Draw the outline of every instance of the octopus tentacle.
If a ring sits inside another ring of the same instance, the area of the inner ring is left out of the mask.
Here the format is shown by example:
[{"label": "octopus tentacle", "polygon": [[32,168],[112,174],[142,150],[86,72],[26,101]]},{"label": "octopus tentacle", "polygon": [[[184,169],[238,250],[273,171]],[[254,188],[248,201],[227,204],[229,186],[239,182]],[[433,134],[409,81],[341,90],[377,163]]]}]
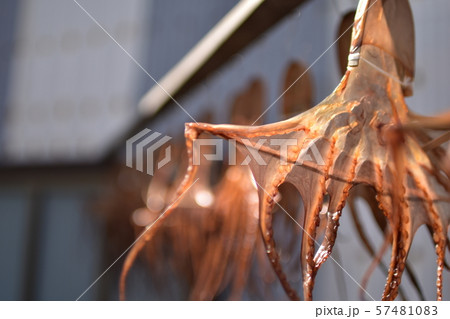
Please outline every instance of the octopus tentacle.
[{"label": "octopus tentacle", "polygon": [[405,128],[424,128],[438,130],[450,130],[450,112],[443,113],[438,116],[425,116],[417,114],[413,112],[409,112],[409,117],[410,121],[405,124]]},{"label": "octopus tentacle", "polygon": [[[323,202],[326,189],[327,174],[314,174],[308,173],[305,177],[304,183],[301,187],[300,192],[304,201],[305,209],[305,215],[301,248],[301,261],[303,276],[303,291],[305,300],[312,300],[312,293],[315,281],[315,276],[317,272],[316,263],[314,259],[316,238],[317,229],[320,223],[319,214],[322,209]],[[328,171],[332,164],[333,154],[335,147],[335,140],[328,142],[321,140],[326,142],[323,146],[317,142],[318,147],[322,149],[322,154],[324,154],[326,159],[325,167],[325,171]]]},{"label": "octopus tentacle", "polygon": [[437,265],[437,273],[436,288],[437,300],[442,300],[442,292],[443,272],[445,261],[445,253],[447,241],[447,237],[444,228],[437,209],[431,195],[432,192],[427,182],[427,178],[425,174],[423,174],[421,170],[416,170],[416,174],[420,176],[413,177],[418,189],[422,191],[424,199],[424,202],[428,216],[428,222],[433,232],[432,238],[436,245]]},{"label": "octopus tentacle", "polygon": [[378,265],[382,265],[383,271],[384,269],[386,273],[388,270],[382,261],[383,256],[392,240],[392,233],[390,232],[385,235],[382,245],[376,254],[372,254],[373,258],[373,259],[371,263],[365,273],[361,281],[360,294],[360,298],[361,300],[365,299],[363,297],[368,284],[369,278],[370,278],[372,273]]},{"label": "octopus tentacle", "polygon": [[301,300],[296,291],[296,290],[292,288],[288,281],[281,264],[279,254],[278,254],[273,236],[272,221],[272,209],[275,203],[274,200],[278,192],[277,186],[282,183],[276,182],[272,188],[267,188],[262,192],[260,207],[260,226],[262,233],[267,255],[277,276],[278,277],[283,288],[291,300]]},{"label": "octopus tentacle", "polygon": [[450,140],[450,131],[447,131],[447,132],[432,140],[431,140],[422,147],[424,151],[426,151],[434,149],[438,147],[449,140]]},{"label": "octopus tentacle", "polygon": [[251,263],[251,261],[253,254],[253,248],[256,243],[256,238],[259,238],[253,235],[253,231],[256,229],[247,230],[247,231],[242,240],[245,246],[242,248],[243,252],[240,260],[237,266],[236,274],[233,283],[233,287],[230,293],[230,300],[239,300],[242,294],[243,289],[247,281],[247,278],[251,268],[247,266]]},{"label": "octopus tentacle", "polygon": [[320,223],[319,214],[322,208],[322,203],[325,192],[325,176],[320,176],[321,181],[317,181],[316,186],[313,192],[316,194],[315,199],[311,202],[305,203],[305,219],[302,240],[301,262],[303,275],[303,282],[304,300],[312,300],[312,291],[314,286],[315,276],[315,263],[314,259],[315,243],[316,230]]},{"label": "octopus tentacle", "polygon": [[[375,189],[377,194],[376,197],[378,204],[379,209],[383,212],[390,224],[392,233],[397,232],[398,234],[397,223],[393,220],[395,220],[396,214],[392,212],[393,202],[389,196],[384,196],[383,191],[384,184],[385,180],[385,176],[378,162],[375,166]],[[396,264],[394,253],[394,246],[392,249],[391,262],[385,287],[385,291],[382,296],[382,300],[386,300],[386,294],[390,292],[392,288],[394,292],[388,296],[391,297],[396,294],[396,288],[398,285],[394,284],[391,288],[391,282]],[[395,249],[398,250],[398,245],[395,245]]]},{"label": "octopus tentacle", "polygon": [[411,241],[412,236],[410,228],[411,216],[409,209],[403,209],[403,211],[399,214],[397,222],[392,225],[393,231],[393,237],[391,259],[390,270],[389,268],[388,276],[382,298],[384,300],[394,300],[398,293],[398,288],[400,284],[402,275],[405,268],[407,256],[411,246],[412,240]]},{"label": "octopus tentacle", "polygon": [[[221,282],[216,279],[218,278],[222,278],[226,272],[227,268],[227,264],[225,261],[229,260],[230,256],[232,253],[232,241],[226,241],[221,244],[217,245],[217,241],[211,238],[205,249],[214,252],[210,255],[206,255],[211,259],[202,261],[204,262],[200,265],[198,275],[204,278],[196,283],[190,295],[190,300],[212,300],[216,292],[219,291]],[[233,239],[235,235],[236,226],[229,224],[224,225],[223,233]],[[235,224],[239,222],[239,219],[234,218],[230,221]],[[211,265],[215,268],[213,273],[208,269]],[[229,211],[223,212],[228,216]]]},{"label": "octopus tentacle", "polygon": [[[292,299],[296,300],[300,299],[295,290],[291,287],[281,266],[279,255],[275,248],[275,242],[273,238],[272,223],[272,210],[274,203],[274,198],[278,193],[278,188],[284,181],[285,177],[292,168],[297,157],[299,150],[294,154],[291,153],[287,154],[289,158],[281,158],[280,152],[264,145],[260,149],[265,153],[288,162],[284,165],[279,164],[277,159],[276,168],[279,172],[273,177],[268,185],[263,184],[265,189],[260,190],[260,225],[267,254],[275,272],[288,296]],[[253,130],[247,126],[231,125],[214,125],[202,123],[189,123],[189,127],[193,128],[201,132],[209,132],[215,135],[219,135],[227,139],[234,139],[239,143],[250,147],[254,147],[248,138],[259,136],[270,136],[279,134],[279,130],[275,133],[271,124],[261,126]],[[283,132],[288,133],[305,130],[296,122],[291,119],[281,123],[282,124]],[[280,123],[277,122],[277,128],[280,129]]]},{"label": "octopus tentacle", "polygon": [[119,296],[121,300],[125,300],[126,296],[125,292],[127,276],[138,255],[158,230],[161,226],[164,220],[167,219],[177,206],[185,194],[194,183],[194,179],[197,171],[198,166],[193,166],[193,141],[199,136],[199,131],[195,129],[189,128],[187,125],[185,132],[187,153],[189,160],[189,164],[184,178],[177,190],[174,199],[161,215],[151,224],[147,226],[131,248],[124,262],[119,281]]},{"label": "octopus tentacle", "polygon": [[252,126],[228,124],[191,123],[188,123],[189,127],[197,129],[202,132],[208,132],[218,136],[222,136],[229,139],[232,138],[239,140],[243,137],[250,138],[260,136],[270,136],[284,134],[300,131],[308,131],[308,127],[299,124],[296,117],[294,117],[280,122],[257,126]]},{"label": "octopus tentacle", "polygon": [[315,256],[315,272],[317,272],[323,262],[324,263],[331,253],[336,240],[339,223],[343,208],[347,199],[349,196],[349,192],[352,186],[351,182],[354,178],[356,174],[356,169],[358,161],[357,158],[358,158],[357,154],[353,154],[353,159],[348,163],[344,164],[346,169],[349,171],[347,181],[347,183],[339,182],[331,180],[328,187],[328,192],[331,196],[327,214],[327,222],[324,239]]},{"label": "octopus tentacle", "polygon": [[315,264],[313,274],[315,276],[320,267],[327,259],[331,255],[335,242],[339,225],[339,220],[341,216],[342,212],[341,211],[337,211],[333,213],[329,212],[327,214],[327,221],[325,233],[322,243],[316,253],[314,257],[314,262]]},{"label": "octopus tentacle", "polygon": [[[384,291],[382,297],[383,300],[393,300],[397,297],[398,289],[405,266],[408,253],[412,243],[412,220],[410,207],[406,201],[407,170],[406,169],[406,152],[404,148],[404,135],[398,130],[392,129],[386,132],[386,138],[388,142],[388,146],[393,158],[394,167],[386,167],[386,170],[390,175],[392,179],[392,194],[391,198],[393,211],[389,220],[392,233],[392,243],[391,260],[387,279]],[[395,170],[396,176],[391,172]]]},{"label": "octopus tentacle", "polygon": [[[384,240],[380,249],[376,252],[370,243],[362,227],[362,225],[355,207],[354,198],[348,201],[348,206],[358,234],[361,239],[362,243],[371,257],[373,258],[371,263],[361,280],[360,299],[363,300],[363,295],[367,287],[371,275],[377,266],[381,267],[382,273],[388,273],[389,270],[382,260],[382,257],[392,240],[392,234],[390,233],[384,235]],[[421,300],[425,300],[423,293],[416,276],[408,262],[406,263],[405,270],[409,277]],[[406,296],[401,287],[399,287],[399,294],[403,300],[406,300]],[[387,229],[380,227],[380,229],[386,233]],[[376,208],[373,206],[372,210]]]}]

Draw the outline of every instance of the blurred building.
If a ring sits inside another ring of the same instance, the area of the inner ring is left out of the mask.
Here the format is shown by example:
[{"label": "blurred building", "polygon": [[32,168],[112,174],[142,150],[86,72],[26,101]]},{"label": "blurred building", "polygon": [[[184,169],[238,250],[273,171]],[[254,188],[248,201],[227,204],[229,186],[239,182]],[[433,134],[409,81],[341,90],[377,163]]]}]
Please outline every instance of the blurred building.
[{"label": "blurred building", "polygon": [[[77,298],[103,270],[104,231],[101,222],[89,206],[94,197],[103,191],[105,171],[104,157],[111,147],[137,120],[137,103],[145,91],[154,83],[74,1],[8,1],[0,3],[1,24],[0,121],[1,157],[0,190],[0,251],[4,257],[0,263],[0,285],[5,288],[0,293],[0,299],[12,300],[29,299],[47,300],[55,299],[72,300]],[[232,0],[215,3],[203,0],[185,1],[100,1],[78,1],[119,44],[158,80],[235,5],[236,1]],[[99,299],[101,285],[94,288],[85,296],[90,299]],[[117,298],[117,294],[107,295],[101,298]]]},{"label": "blurred building", "polygon": [[[151,87],[155,95],[159,90],[152,79],[160,81],[237,4],[236,0],[210,1],[206,0],[172,1],[155,0],[105,1],[7,0],[0,3],[0,55],[0,255],[0,300],[75,300],[115,260],[105,256],[109,243],[103,219],[97,213],[93,200],[101,197],[112,182],[110,172],[117,166],[124,166],[125,139],[144,126],[182,141],[184,124],[193,120],[169,98],[158,100],[141,99]],[[342,56],[346,57],[345,37],[332,45],[345,27],[357,5],[357,0],[326,0],[290,1],[276,7],[271,0],[252,12],[263,17],[229,31],[222,44],[210,55],[203,58],[197,69],[181,74],[187,79],[169,92],[194,119],[209,117],[213,123],[229,123],[237,97],[247,94],[261,101],[267,111],[262,118],[263,123],[278,121],[318,103],[335,88],[341,77]],[[416,26],[416,79],[414,96],[407,100],[410,107],[419,113],[432,114],[449,109],[450,93],[445,84],[450,72],[446,57],[450,51],[449,24],[446,14],[450,8],[448,1],[435,0],[432,5],[420,0],[411,0]],[[344,212],[334,256],[348,273],[330,261],[319,272],[315,299],[358,299],[358,288],[353,279],[360,279],[371,260],[359,243],[351,220]],[[409,256],[428,299],[434,299],[435,270],[432,243],[425,230],[421,229]],[[117,269],[112,276],[105,275],[82,299],[117,299]],[[373,219],[361,203],[361,213],[371,240],[379,245],[383,236],[370,231]],[[369,293],[378,298],[384,285],[384,276],[379,270],[369,284]],[[157,293],[147,289],[136,279],[134,297],[156,298]],[[279,286],[274,293],[280,299],[286,299]],[[302,76],[281,98],[280,96],[298,77]],[[450,295],[447,275],[445,297]],[[418,296],[412,291],[406,295],[415,300]],[[405,288],[412,285],[404,279]]]}]

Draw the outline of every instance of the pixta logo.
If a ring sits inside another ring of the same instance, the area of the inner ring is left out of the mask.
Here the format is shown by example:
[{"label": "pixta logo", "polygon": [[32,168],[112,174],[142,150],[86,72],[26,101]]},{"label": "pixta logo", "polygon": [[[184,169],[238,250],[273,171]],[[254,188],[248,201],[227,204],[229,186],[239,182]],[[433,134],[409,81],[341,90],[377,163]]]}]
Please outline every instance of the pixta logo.
[{"label": "pixta logo", "polygon": [[[232,139],[228,140],[228,148],[226,152],[223,139],[197,139],[193,141],[193,165],[200,165],[202,157],[208,161],[223,161],[228,153],[228,165],[248,165],[253,161],[259,166],[268,166],[267,156],[265,160],[263,153],[269,154],[269,150],[279,155],[279,161],[281,165],[293,164],[296,165],[302,165],[306,162],[312,162],[322,166],[326,164],[316,144],[312,142],[300,152],[298,152],[298,139],[294,138],[288,139],[273,138],[269,139],[264,138],[262,139],[242,139],[238,141]],[[241,153],[245,154],[245,158],[238,161],[236,155],[239,144]]]},{"label": "pixta logo", "polygon": [[[155,152],[166,144],[172,138],[168,136],[160,136],[163,134],[156,132],[152,132],[151,130],[146,128],[135,135],[126,141],[126,167],[134,168],[139,171],[144,172],[144,160],[146,160],[146,172],[149,176],[154,174],[154,168]],[[165,149],[164,157],[158,161],[156,167],[159,169],[168,163],[171,159],[171,147],[169,144]]]}]

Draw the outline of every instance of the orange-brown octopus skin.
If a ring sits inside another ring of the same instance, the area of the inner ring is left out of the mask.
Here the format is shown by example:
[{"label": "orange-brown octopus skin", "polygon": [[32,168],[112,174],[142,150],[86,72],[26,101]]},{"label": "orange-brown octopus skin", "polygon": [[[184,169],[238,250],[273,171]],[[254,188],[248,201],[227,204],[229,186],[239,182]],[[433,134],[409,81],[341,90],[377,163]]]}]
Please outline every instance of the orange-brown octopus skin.
[{"label": "orange-brown octopus skin", "polygon": [[[423,149],[415,131],[427,134],[417,129],[402,130],[412,120],[404,97],[412,94],[411,82],[414,76],[414,31],[411,11],[407,0],[362,0],[357,13],[358,20],[353,31],[352,64],[335,91],[315,107],[285,121],[259,126],[217,125],[202,123],[186,123],[186,139],[189,152],[190,163],[186,176],[179,189],[178,196],[187,190],[195,179],[195,168],[192,164],[192,142],[204,132],[236,141],[241,151],[246,155],[264,138],[264,142],[257,150],[268,165],[260,165],[252,160],[249,165],[258,187],[260,226],[268,257],[283,287],[290,298],[297,300],[300,296],[289,284],[280,263],[273,238],[271,211],[280,185],[287,182],[295,186],[302,198],[305,210],[301,250],[301,269],[303,276],[303,299],[312,301],[315,278],[321,266],[330,255],[337,237],[340,217],[350,191],[354,186],[362,184],[374,188],[379,208],[387,219],[392,235],[391,261],[382,300],[393,300],[397,297],[409,250],[415,233],[421,225],[428,225],[432,232],[432,237],[436,247],[437,264],[436,299],[442,300],[442,282],[447,238],[446,234],[450,221],[450,177],[442,170],[443,164]],[[152,229],[132,248],[126,260],[121,281],[121,290],[123,290],[126,275],[143,243],[151,239]],[[329,199],[324,239],[316,251],[315,245],[318,237],[319,215],[323,207],[326,194]],[[294,140],[297,145],[272,143],[275,139]],[[321,159],[311,158],[310,154],[320,154]],[[287,155],[282,152],[282,146],[287,146]]]}]

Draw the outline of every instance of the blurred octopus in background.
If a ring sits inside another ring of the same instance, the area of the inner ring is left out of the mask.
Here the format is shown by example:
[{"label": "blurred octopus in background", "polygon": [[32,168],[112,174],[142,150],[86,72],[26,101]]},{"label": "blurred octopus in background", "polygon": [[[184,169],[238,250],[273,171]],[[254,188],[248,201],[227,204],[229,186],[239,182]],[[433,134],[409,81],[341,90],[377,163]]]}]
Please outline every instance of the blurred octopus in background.
[{"label": "blurred octopus in background", "polygon": [[[153,274],[152,278],[158,291],[163,291],[169,281],[174,281],[186,290],[186,298],[193,300],[209,300],[220,299],[241,300],[244,292],[256,299],[272,299],[271,290],[263,286],[269,286],[275,282],[276,278],[266,257],[258,228],[258,194],[248,166],[223,166],[218,173],[212,162],[201,158],[197,182],[192,185],[189,193],[177,204],[176,213],[169,217],[155,236],[152,244],[142,247],[146,262]],[[148,185],[146,193],[141,197],[146,206],[134,210],[130,218],[139,244],[139,237],[146,226],[155,224],[172,197],[187,166],[187,162],[167,165],[156,171]],[[262,89],[259,82],[254,81],[247,90],[237,95],[233,104],[232,122],[249,125],[262,111],[262,101],[255,98]],[[181,158],[186,149],[171,144],[173,158]],[[144,181],[134,191],[139,194],[144,185]],[[243,162],[242,154],[237,153],[237,162]],[[127,169],[121,173],[135,175],[135,172]],[[119,199],[123,201],[123,196],[112,196]],[[110,206],[124,207],[117,203]],[[115,213],[110,210],[107,214]],[[244,108],[250,104],[254,106]],[[289,197],[287,192],[285,200]]]}]

